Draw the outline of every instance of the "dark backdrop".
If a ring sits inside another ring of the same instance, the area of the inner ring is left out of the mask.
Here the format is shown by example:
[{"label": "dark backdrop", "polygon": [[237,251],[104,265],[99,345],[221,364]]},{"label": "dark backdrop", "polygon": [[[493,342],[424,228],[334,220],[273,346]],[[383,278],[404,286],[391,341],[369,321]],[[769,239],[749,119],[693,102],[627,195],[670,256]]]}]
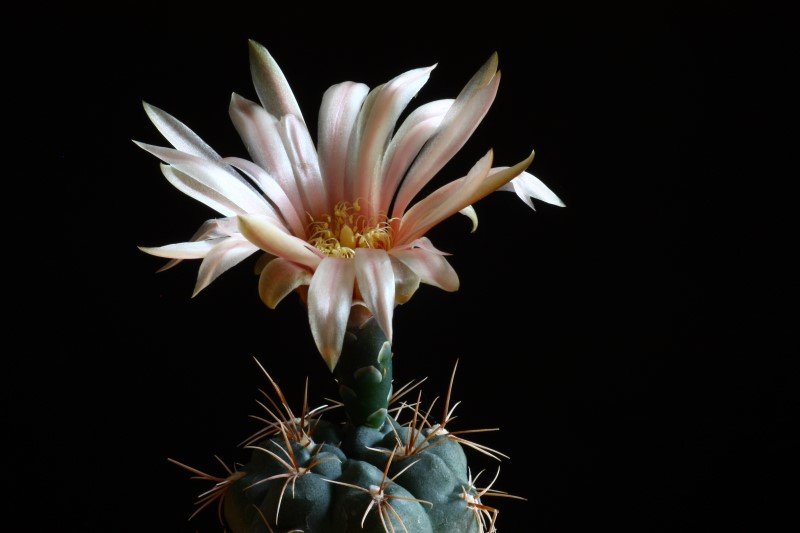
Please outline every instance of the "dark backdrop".
[{"label": "dark backdrop", "polygon": [[[278,61],[313,129],[323,90],[344,79],[374,86],[410,68],[439,64],[413,105],[455,94],[491,53],[497,51],[503,78],[493,107],[469,143],[442,173],[442,179],[458,178],[491,147],[497,164],[513,163],[537,151],[531,170],[567,203],[566,209],[537,203],[533,213],[511,194],[495,194],[476,204],[481,226],[471,235],[466,218],[454,217],[430,232],[438,247],[449,252],[462,284],[455,294],[425,286],[395,313],[395,379],[399,384],[428,377],[421,389],[426,399],[442,395],[457,359],[454,399],[461,401],[452,429],[500,428],[474,439],[508,454],[495,487],[528,500],[486,500],[500,509],[500,531],[567,532],[603,527],[619,531],[673,531],[745,524],[755,530],[770,524],[793,501],[778,486],[789,479],[790,426],[796,404],[787,348],[775,336],[796,326],[768,300],[788,288],[778,280],[788,271],[780,229],[792,218],[787,210],[755,215],[757,204],[781,200],[770,165],[790,144],[771,127],[787,94],[785,17],[734,2],[586,5],[534,2],[515,11],[497,4],[443,8],[389,5],[365,9],[228,5],[185,8],[137,4],[115,16],[73,6],[35,19],[12,55],[24,58],[9,109],[26,113],[25,147],[36,149],[15,179],[34,187],[11,224],[32,250],[11,264],[37,276],[30,284],[9,280],[14,315],[6,401],[9,469],[25,531],[221,531],[211,510],[188,522],[196,495],[209,487],[166,460],[170,457],[211,473],[223,473],[215,454],[228,464],[247,459],[237,444],[258,429],[258,391],[269,387],[252,358],[258,358],[298,408],[306,377],[312,406],[336,397],[333,380],[311,343],[305,311],[292,296],[273,311],[259,303],[251,261],[223,275],[194,299],[190,297],[199,262],[188,261],[165,273],[153,273],[163,262],[135,248],[184,241],[212,212],[171,187],[159,172],[158,161],[130,141],[165,144],[142,110],[143,99],[181,119],[224,155],[246,155],[226,113],[231,91],[255,100],[249,74],[246,39],[261,41]],[[495,462],[472,453],[473,470],[495,471]]]}]

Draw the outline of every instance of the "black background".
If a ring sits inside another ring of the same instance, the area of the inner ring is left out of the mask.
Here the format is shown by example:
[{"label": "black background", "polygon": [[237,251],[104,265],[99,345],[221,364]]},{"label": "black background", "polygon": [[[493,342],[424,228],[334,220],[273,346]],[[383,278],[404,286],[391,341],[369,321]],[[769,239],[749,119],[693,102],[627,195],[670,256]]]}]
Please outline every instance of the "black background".
[{"label": "black background", "polygon": [[[251,260],[226,273],[194,299],[190,298],[198,263],[190,261],[156,275],[163,262],[135,248],[184,241],[213,213],[167,184],[155,159],[130,141],[165,144],[141,108],[144,100],[178,117],[223,155],[246,155],[226,112],[231,92],[256,99],[249,76],[247,38],[266,45],[288,78],[313,133],[322,92],[333,83],[352,79],[373,87],[411,68],[438,64],[412,106],[454,95],[495,50],[503,77],[496,101],[474,136],[441,174],[442,181],[459,177],[491,147],[497,164],[512,164],[537,151],[530,170],[566,202],[566,209],[537,203],[533,213],[511,194],[494,194],[475,205],[481,224],[473,235],[464,217],[449,219],[429,234],[438,248],[449,251],[462,288],[454,294],[426,286],[395,312],[395,382],[429,379],[420,387],[428,400],[443,394],[455,361],[459,361],[453,397],[461,402],[451,429],[501,428],[474,439],[508,454],[495,487],[528,500],[486,500],[500,509],[499,530],[557,532],[606,527],[619,531],[671,531],[739,525],[764,531],[797,502],[781,485],[793,481],[795,398],[790,346],[781,336],[796,327],[786,276],[796,237],[785,237],[794,212],[777,206],[788,197],[783,184],[796,178],[775,164],[795,145],[781,133],[789,94],[788,17],[739,2],[585,4],[533,2],[516,11],[494,3],[472,7],[388,6],[367,8],[222,4],[181,8],[164,4],[119,6],[119,16],[74,6],[29,19],[25,39],[14,44],[16,92],[7,102],[11,114],[23,113],[23,169],[6,178],[30,188],[8,222],[22,256],[5,260],[21,274],[9,279],[11,321],[5,406],[8,468],[20,531],[222,531],[211,510],[188,522],[196,495],[209,487],[166,460],[170,457],[213,474],[247,455],[236,445],[258,429],[256,400],[268,384],[252,358],[259,359],[298,409],[306,377],[312,406],[337,397],[332,378],[312,345],[305,311],[293,296],[272,311],[259,302]],[[490,480],[497,464],[471,453],[472,468]]]}]

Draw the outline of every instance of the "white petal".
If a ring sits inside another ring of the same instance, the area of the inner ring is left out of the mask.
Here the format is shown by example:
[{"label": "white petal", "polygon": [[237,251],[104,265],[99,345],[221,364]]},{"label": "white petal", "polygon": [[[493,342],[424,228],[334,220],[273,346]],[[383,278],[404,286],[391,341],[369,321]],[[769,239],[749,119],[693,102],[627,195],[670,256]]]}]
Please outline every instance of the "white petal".
[{"label": "white petal", "polygon": [[259,282],[259,294],[263,302],[269,307],[273,309],[289,294],[301,285],[309,285],[312,275],[309,270],[293,262],[280,258],[275,258],[268,262],[261,272]]},{"label": "white petal", "polygon": [[284,146],[279,126],[279,121],[254,102],[233,94],[230,104],[229,113],[234,125],[241,137],[251,158],[271,176],[275,179],[291,201],[296,211],[302,214],[304,210],[301,196],[295,180],[291,162]]},{"label": "white petal", "polygon": [[418,289],[421,281],[420,276],[395,256],[390,255],[390,259],[394,274],[395,284],[395,303],[399,305],[407,302]]},{"label": "white petal", "polygon": [[368,94],[369,88],[364,84],[352,82],[344,82],[331,87],[324,93],[320,109],[318,129],[318,148],[320,169],[327,185],[331,203],[336,204],[346,199],[344,191],[345,173],[348,149],[361,105]]},{"label": "white petal", "polygon": [[422,283],[428,284],[442,289],[446,291],[451,292],[458,290],[459,286],[459,282],[458,275],[443,255],[432,252],[424,248],[413,248],[409,249],[399,249],[390,251],[391,255],[403,263],[419,276]]},{"label": "white petal", "polygon": [[460,150],[484,117],[494,100],[500,80],[500,74],[497,70],[497,54],[493,55],[471,79],[459,95],[441,123],[439,130],[422,150],[409,171],[401,186],[392,216],[402,216],[412,200],[448,161]]},{"label": "white petal", "polygon": [[250,66],[254,87],[263,106],[269,113],[276,117],[281,117],[288,114],[296,116],[299,120],[304,121],[301,111],[287,80],[280,68],[264,46],[250,39],[249,43],[250,59]]},{"label": "white petal", "polygon": [[200,266],[196,283],[192,296],[196,296],[199,292],[210,284],[220,275],[257,251],[258,248],[239,234],[226,239],[220,239],[218,243],[213,246],[206,255]]},{"label": "white petal", "polygon": [[306,209],[315,219],[327,213],[328,209],[327,192],[320,173],[318,158],[315,147],[306,126],[292,115],[283,116],[280,122],[280,131],[286,152],[291,162],[295,179]]},{"label": "white petal", "polygon": [[525,170],[533,160],[534,154],[512,167],[508,167],[496,172],[491,172],[487,165],[491,166],[492,156],[491,149],[473,168],[467,176],[447,184],[413,206],[406,214],[401,221],[397,237],[398,242],[408,242],[422,235],[434,226],[446,218],[483,198],[490,193],[495,191]]},{"label": "white petal", "polygon": [[382,329],[388,341],[392,343],[392,318],[395,301],[395,285],[394,272],[388,254],[383,250],[378,250],[359,248],[355,252],[355,260],[356,278],[359,290],[366,306],[375,317]]},{"label": "white petal", "polygon": [[[379,175],[383,157],[391,134],[401,113],[429,78],[431,72],[435,66],[410,70],[400,75],[374,90],[374,98],[370,101],[371,105],[363,107],[358,123],[358,155],[354,177],[354,197],[368,199],[367,208],[371,209],[377,198],[378,189],[373,188],[379,183],[375,178]],[[374,213],[366,212],[367,217]]]},{"label": "white petal", "polygon": [[350,259],[328,257],[321,261],[312,278],[308,293],[308,303],[309,319],[313,336],[319,351],[332,372],[340,356],[346,328],[352,302],[353,287],[355,279],[355,262]]},{"label": "white petal", "polygon": [[478,218],[474,208],[471,204],[458,212],[467,217],[472,221],[472,226],[471,233],[473,233],[477,230],[478,224]]},{"label": "white petal", "polygon": [[237,209],[237,214],[248,213],[263,213],[267,212],[265,200],[260,195],[243,177],[225,165],[180,151],[168,148],[155,146],[137,142],[139,146],[172,166],[177,170],[193,178],[203,186],[230,201]]},{"label": "white petal", "polygon": [[[513,191],[530,207],[534,209],[532,198],[554,205],[561,207],[565,207],[565,203],[540,180],[527,172],[522,172],[520,175],[498,189],[502,191]],[[498,167],[497,170],[502,170],[506,167]]]},{"label": "white petal", "polygon": [[377,188],[380,192],[380,197],[377,201],[376,207],[378,211],[388,213],[388,209],[401,181],[420,150],[438,128],[444,116],[455,100],[450,99],[431,102],[416,109],[407,117],[398,129],[387,148],[380,173],[380,182]]},{"label": "white petal", "polygon": [[216,240],[205,240],[203,241],[178,243],[157,247],[137,247],[144,252],[159,257],[175,259],[200,259],[205,257],[218,241]]},{"label": "white petal", "polygon": [[180,191],[192,198],[200,202],[226,217],[234,216],[238,213],[239,209],[235,204],[222,194],[206,186],[192,176],[177,170],[172,166],[162,163],[160,168],[167,181]]},{"label": "white petal", "polygon": [[160,109],[143,101],[144,110],[150,119],[162,135],[178,150],[210,160],[219,160],[220,156],[194,132],[184,124],[171,115]]},{"label": "white petal", "polygon": [[294,235],[305,239],[305,229],[299,214],[288,197],[280,186],[264,169],[252,162],[241,158],[229,157],[222,160],[243,172],[252,179],[265,195],[275,206],[288,227]]},{"label": "white petal", "polygon": [[321,260],[321,253],[317,252],[305,241],[287,233],[273,223],[267,217],[252,215],[241,215],[239,219],[239,226],[242,234],[251,242],[263,250],[275,256],[284,258],[315,269]]}]

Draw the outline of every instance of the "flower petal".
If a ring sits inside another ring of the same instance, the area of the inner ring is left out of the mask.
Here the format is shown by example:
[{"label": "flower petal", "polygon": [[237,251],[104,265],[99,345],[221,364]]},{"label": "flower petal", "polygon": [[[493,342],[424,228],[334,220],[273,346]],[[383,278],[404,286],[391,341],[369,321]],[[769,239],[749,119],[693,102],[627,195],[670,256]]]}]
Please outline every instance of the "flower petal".
[{"label": "flower petal", "polygon": [[248,257],[259,249],[240,234],[238,234],[225,239],[219,239],[217,243],[210,249],[201,263],[199,269],[198,276],[192,297],[196,296],[199,292],[215,280],[218,276]]},{"label": "flower petal", "polygon": [[438,131],[424,147],[410,169],[401,186],[393,211],[392,217],[402,216],[411,201],[466,142],[484,117],[494,100],[500,80],[500,74],[497,70],[497,55],[495,52],[490,58],[469,81],[443,119]]},{"label": "flower petal", "polygon": [[443,255],[421,247],[406,249],[399,249],[390,251],[391,256],[400,261],[412,270],[419,277],[421,282],[451,292],[458,290],[459,286],[458,275]]},{"label": "flower petal", "polygon": [[233,93],[230,104],[229,109],[230,117],[246,148],[251,158],[271,176],[275,179],[291,201],[296,211],[302,215],[304,208],[301,196],[295,180],[291,162],[284,146],[279,127],[279,120],[267,113],[265,109],[253,102]]},{"label": "flower petal", "polygon": [[281,228],[265,217],[253,215],[240,215],[239,220],[239,226],[242,234],[251,242],[263,250],[275,256],[284,258],[315,269],[322,258],[310,245],[301,239],[287,233]]},{"label": "flower petal", "polygon": [[420,283],[420,276],[416,273],[404,263],[392,255],[389,255],[393,270],[395,282],[395,302],[397,305],[407,303],[419,287]]},{"label": "flower petal", "polygon": [[473,233],[477,230],[478,224],[478,218],[474,208],[472,205],[469,205],[459,211],[462,215],[466,216],[471,220],[472,224],[472,228],[470,232]]},{"label": "flower petal", "polygon": [[376,187],[381,193],[376,205],[378,211],[388,213],[388,209],[402,179],[421,149],[438,128],[447,111],[452,105],[455,100],[450,99],[431,102],[416,109],[404,120],[388,145],[379,176],[380,180]]},{"label": "flower petal", "polygon": [[308,294],[308,307],[311,330],[318,349],[331,371],[335,368],[341,353],[345,332],[352,302],[353,287],[355,279],[355,262],[350,259],[326,257],[319,264],[310,282]]},{"label": "flower petal", "polygon": [[[535,210],[531,197],[547,203],[561,207],[565,207],[565,203],[540,180],[527,172],[522,172],[520,175],[498,189],[501,191],[513,191],[531,208]],[[498,167],[497,170],[502,170],[506,167]]]},{"label": "flower petal", "polygon": [[474,165],[467,176],[446,184],[413,206],[406,214],[401,221],[397,237],[398,242],[408,242],[424,234],[431,228],[446,218],[483,198],[523,172],[532,162],[534,154],[512,167],[508,167],[496,172],[491,173],[492,150]]},{"label": "flower petal", "polygon": [[164,147],[160,147],[138,142],[135,143],[139,146],[195,180],[206,189],[213,191],[220,197],[228,200],[229,205],[235,206],[236,214],[249,213],[268,213],[267,204],[250,183],[228,166],[184,152]]},{"label": "flower petal", "polygon": [[306,126],[293,115],[285,115],[280,122],[280,131],[284,146],[291,162],[295,179],[307,212],[311,213],[314,218],[320,217],[328,212],[327,192],[320,171],[316,149]]},{"label": "flower petal", "polygon": [[[368,199],[367,207],[369,211],[377,200],[379,182],[375,179],[379,174],[382,161],[389,138],[394,129],[399,116],[411,100],[428,80],[435,66],[415,69],[405,72],[373,90],[374,96],[362,109],[357,126],[357,142],[351,145],[351,149],[356,150],[358,154],[356,165],[354,169],[354,197]],[[368,217],[374,213],[366,212]]]},{"label": "flower petal", "polygon": [[138,249],[144,252],[158,257],[176,259],[203,259],[217,243],[216,239],[214,240],[207,240],[191,242],[185,242],[166,245],[158,247],[147,247],[139,246]]},{"label": "flower petal", "polygon": [[279,66],[264,46],[250,39],[249,44],[251,74],[255,90],[264,109],[276,118],[289,114],[293,115],[304,123],[302,113],[288,82]]},{"label": "flower petal", "polygon": [[273,309],[289,294],[298,287],[302,285],[309,285],[312,275],[309,270],[295,263],[282,258],[273,258],[261,271],[259,281],[259,294],[262,300],[269,308]]},{"label": "flower petal", "polygon": [[145,112],[161,134],[169,141],[172,146],[178,150],[206,159],[214,161],[219,160],[220,156],[194,132],[184,124],[168,113],[145,102],[143,102]]},{"label": "flower petal", "polygon": [[366,306],[375,317],[389,342],[392,343],[392,317],[395,304],[395,285],[394,272],[387,251],[361,248],[355,250],[355,271],[359,290]]},{"label": "flower petal", "polygon": [[299,214],[284,191],[273,178],[264,169],[252,162],[241,158],[229,157],[221,160],[228,163],[241,171],[251,178],[261,190],[270,202],[275,205],[277,211],[286,223],[286,225],[294,235],[305,239],[305,229]]},{"label": "flower petal", "polygon": [[319,163],[322,174],[325,178],[331,203],[336,204],[346,199],[344,186],[346,165],[348,149],[361,105],[368,94],[369,88],[364,84],[352,82],[344,82],[331,87],[324,93],[319,115],[318,134],[318,145]]}]

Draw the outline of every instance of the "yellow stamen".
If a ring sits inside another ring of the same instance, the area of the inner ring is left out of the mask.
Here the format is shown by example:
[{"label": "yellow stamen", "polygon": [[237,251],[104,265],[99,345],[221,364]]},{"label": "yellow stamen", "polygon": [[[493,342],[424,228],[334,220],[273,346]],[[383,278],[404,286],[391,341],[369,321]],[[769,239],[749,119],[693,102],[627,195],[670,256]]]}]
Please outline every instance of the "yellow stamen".
[{"label": "yellow stamen", "polygon": [[327,255],[337,257],[350,258],[354,257],[356,248],[390,249],[392,244],[392,233],[388,218],[383,213],[369,217],[360,214],[362,209],[358,201],[353,203],[341,202],[334,206],[333,215],[325,215],[311,222],[308,229],[310,237],[308,242]]}]

